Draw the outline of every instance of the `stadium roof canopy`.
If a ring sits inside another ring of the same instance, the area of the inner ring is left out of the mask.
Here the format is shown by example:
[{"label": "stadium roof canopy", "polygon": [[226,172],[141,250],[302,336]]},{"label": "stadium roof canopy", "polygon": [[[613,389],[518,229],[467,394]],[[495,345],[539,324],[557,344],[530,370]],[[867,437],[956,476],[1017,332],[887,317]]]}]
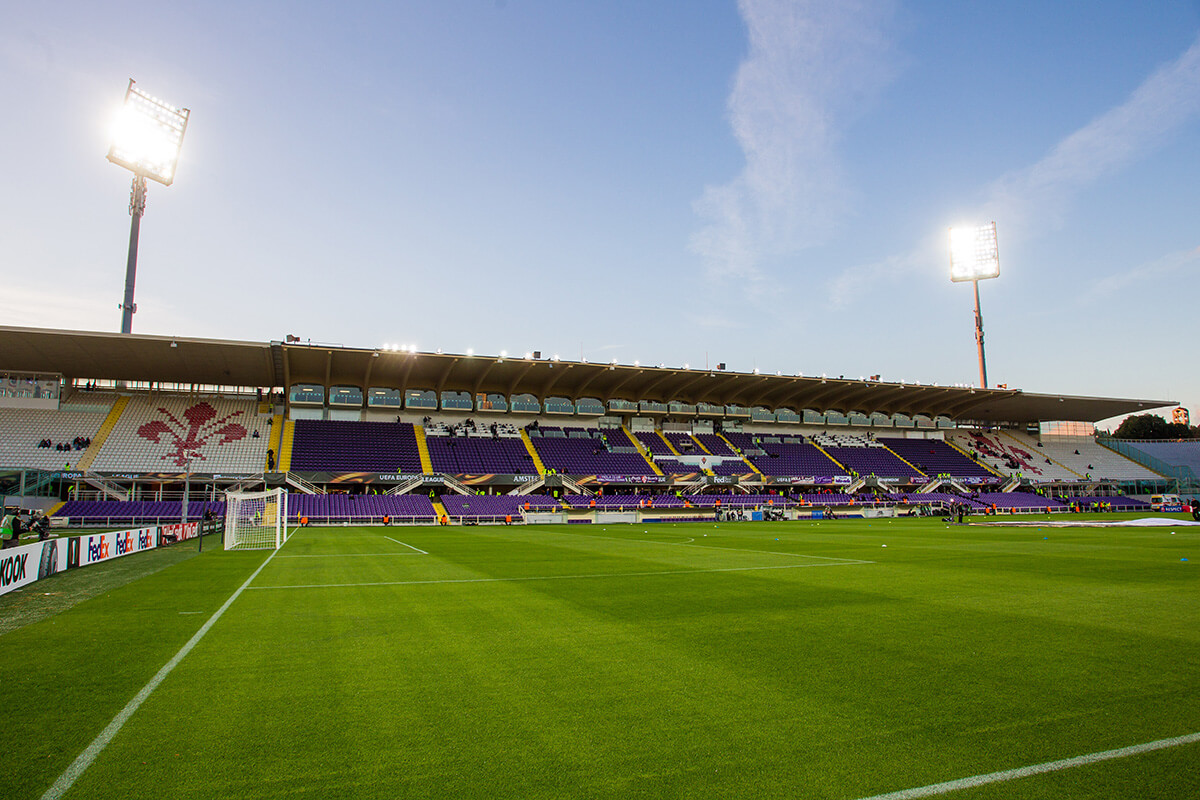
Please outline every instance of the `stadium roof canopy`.
[{"label": "stadium roof canopy", "polygon": [[1027,423],[1043,421],[1095,421],[1175,405],[1176,401],[1109,398],[1030,393],[1019,390],[917,385],[880,381],[738,373],[703,369],[685,369],[473,355],[399,352],[321,344],[294,344],[8,327],[0,327],[0,371],[62,373],[66,378],[228,386],[285,388],[300,383],[425,390],[551,397],[640,400],[827,411],[937,416],[990,423]]}]

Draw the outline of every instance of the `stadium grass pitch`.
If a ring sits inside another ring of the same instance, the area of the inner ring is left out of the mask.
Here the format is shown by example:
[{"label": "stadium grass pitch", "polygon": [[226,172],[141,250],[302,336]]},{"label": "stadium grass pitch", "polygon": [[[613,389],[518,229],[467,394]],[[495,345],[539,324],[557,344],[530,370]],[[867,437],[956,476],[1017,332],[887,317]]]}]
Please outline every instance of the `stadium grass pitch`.
[{"label": "stadium grass pitch", "polygon": [[[866,798],[1200,733],[1200,576],[1200,534],[1194,529],[1006,529],[901,519],[804,522],[499,527],[302,529],[277,553],[210,549],[0,636],[0,695],[6,745],[0,758],[0,798],[40,798],[236,592],[243,591],[116,731],[61,796],[83,798]],[[1200,743],[1195,736],[1157,749],[939,793],[950,798],[1200,797]],[[54,576],[29,591],[60,592],[98,566]]]}]

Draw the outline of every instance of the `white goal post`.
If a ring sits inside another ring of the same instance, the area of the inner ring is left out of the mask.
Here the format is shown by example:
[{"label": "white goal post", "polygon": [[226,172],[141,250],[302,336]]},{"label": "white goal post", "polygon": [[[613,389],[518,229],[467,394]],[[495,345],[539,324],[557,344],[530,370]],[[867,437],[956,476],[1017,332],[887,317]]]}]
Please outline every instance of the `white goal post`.
[{"label": "white goal post", "polygon": [[287,493],[284,487],[262,492],[226,492],[226,509],[224,535],[224,550],[277,549],[287,540]]}]

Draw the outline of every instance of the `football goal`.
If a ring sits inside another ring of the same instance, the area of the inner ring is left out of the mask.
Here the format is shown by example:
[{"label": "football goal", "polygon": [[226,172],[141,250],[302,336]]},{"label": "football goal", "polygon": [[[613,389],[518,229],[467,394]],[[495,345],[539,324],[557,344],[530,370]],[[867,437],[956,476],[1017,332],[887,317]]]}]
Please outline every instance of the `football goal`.
[{"label": "football goal", "polygon": [[261,492],[226,492],[226,510],[224,536],[224,546],[225,550],[277,549],[287,540],[287,494],[284,488]]}]

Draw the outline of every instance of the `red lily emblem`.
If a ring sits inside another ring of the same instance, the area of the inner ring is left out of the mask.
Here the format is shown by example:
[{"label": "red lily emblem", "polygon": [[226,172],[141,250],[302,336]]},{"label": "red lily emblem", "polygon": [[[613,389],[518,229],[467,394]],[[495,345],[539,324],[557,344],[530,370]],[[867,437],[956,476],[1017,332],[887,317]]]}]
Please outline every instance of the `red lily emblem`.
[{"label": "red lily emblem", "polygon": [[201,449],[207,445],[219,446],[245,438],[247,434],[246,427],[237,422],[229,422],[232,418],[242,415],[244,411],[237,411],[218,420],[216,411],[207,401],[188,407],[183,414],[186,424],[178,419],[165,408],[161,407],[157,409],[170,423],[159,420],[148,422],[137,428],[138,435],[156,444],[163,443],[165,438],[172,450],[160,457],[163,461],[171,458],[176,466],[186,466],[189,459],[202,461],[208,458]]}]

